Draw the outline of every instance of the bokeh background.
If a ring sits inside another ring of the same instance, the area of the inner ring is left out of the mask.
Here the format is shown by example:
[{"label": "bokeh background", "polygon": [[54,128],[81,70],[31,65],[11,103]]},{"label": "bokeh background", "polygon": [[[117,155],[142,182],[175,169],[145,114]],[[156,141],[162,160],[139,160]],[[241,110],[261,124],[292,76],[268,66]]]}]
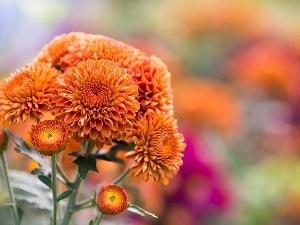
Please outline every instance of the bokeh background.
[{"label": "bokeh background", "polygon": [[[152,219],[148,217],[135,217],[131,212],[115,218],[106,217],[106,224],[169,225],[255,225],[259,224],[274,225],[300,225],[300,54],[300,0],[155,0],[149,1],[127,0],[30,0],[24,1],[12,0],[0,1],[0,76],[5,77],[32,60],[41,48],[57,35],[74,31],[106,35],[134,46],[150,55],[157,55],[166,63],[172,75],[172,82],[174,94],[175,114],[179,124],[180,132],[184,133],[187,145],[184,158],[184,163],[179,173],[166,187],[160,184],[147,183],[130,178],[125,187],[129,191],[131,201],[158,215],[160,219]],[[99,183],[113,179],[124,168],[110,163],[98,164],[100,174],[90,173],[86,192],[96,190]],[[10,152],[10,167],[16,169],[27,169],[33,166],[15,153]],[[78,219],[83,224],[88,224],[89,212],[83,212]],[[27,131],[20,127],[14,129],[27,135]],[[71,160],[65,155],[66,164]],[[74,143],[71,150],[78,148]]]}]

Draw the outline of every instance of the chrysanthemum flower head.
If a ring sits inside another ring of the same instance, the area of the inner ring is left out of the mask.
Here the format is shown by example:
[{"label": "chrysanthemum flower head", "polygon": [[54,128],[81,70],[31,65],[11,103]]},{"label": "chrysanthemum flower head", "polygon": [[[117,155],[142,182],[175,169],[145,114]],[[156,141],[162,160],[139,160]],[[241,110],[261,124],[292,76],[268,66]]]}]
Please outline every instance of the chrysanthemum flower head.
[{"label": "chrysanthemum flower head", "polygon": [[138,62],[142,62],[146,56],[141,52],[137,49],[124,43],[102,35],[88,34],[80,32],[73,32],[57,36],[49,43],[43,47],[38,56],[34,61],[37,62],[50,62],[53,66],[61,68],[63,70],[67,69],[68,67],[77,65],[80,61],[84,61],[88,59],[92,59],[97,60],[104,59],[109,60],[114,63],[118,66],[123,68],[127,68],[128,74],[135,67]]},{"label": "chrysanthemum flower head", "polygon": [[95,140],[98,147],[102,147],[105,144],[111,145],[113,139],[122,139],[126,137],[126,132],[132,128],[133,124],[136,120],[136,113],[139,108],[139,103],[136,98],[138,93],[137,85],[133,84],[131,76],[126,73],[126,70],[117,67],[107,60],[89,60],[79,62],[76,66],[69,68],[63,75],[56,90],[58,94],[52,99],[55,106],[54,110],[56,117],[61,119],[70,126],[70,130],[74,133],[74,137],[78,140],[82,139],[89,140]]},{"label": "chrysanthemum flower head", "polygon": [[28,118],[35,119],[42,119],[44,115],[49,109],[52,96],[55,92],[55,87],[54,89],[56,79],[60,72],[54,68],[51,67],[51,64],[40,63],[38,64],[29,64],[14,73],[0,85],[0,124],[3,128],[8,125],[13,125],[18,122],[25,122]]},{"label": "chrysanthemum flower head", "polygon": [[171,114],[163,114],[147,113],[142,117],[141,117],[137,123],[137,128],[133,131],[132,136],[136,145],[135,150],[127,153],[125,158],[133,158],[134,162],[130,170],[138,177],[142,176],[145,181],[149,181],[149,178],[156,182],[161,182],[166,185],[169,181],[177,172],[182,164],[183,151],[184,151],[186,145],[184,142],[183,135],[178,132],[176,121]]},{"label": "chrysanthemum flower head", "polygon": [[49,44],[45,45],[42,49],[38,54],[38,55],[33,61],[34,63],[38,63],[42,62],[51,63],[53,67],[56,67],[63,70],[66,68],[61,64],[61,58],[68,53],[69,49],[71,48],[72,44],[84,38],[86,34],[81,32],[72,32],[68,34],[64,34],[54,37],[53,39]]},{"label": "chrysanthemum flower head", "polygon": [[96,203],[98,208],[100,212],[104,214],[115,215],[119,214],[125,210],[128,206],[128,197],[123,187],[118,185],[112,184],[113,185],[109,185],[101,187],[99,191],[98,191]]},{"label": "chrysanthemum flower head", "polygon": [[29,131],[30,135],[31,141],[34,146],[41,154],[46,155],[52,155],[56,153],[58,153],[65,149],[67,144],[69,140],[69,126],[64,123],[63,121],[57,120],[46,120],[41,122],[40,122],[35,125],[32,125],[30,132]]},{"label": "chrysanthemum flower head", "polygon": [[173,107],[171,83],[171,76],[166,66],[158,57],[152,56],[152,57],[145,59],[143,63],[138,67],[134,69],[134,78],[139,88],[139,94],[138,99],[141,105],[139,112],[140,115],[147,112],[162,113],[173,114]]},{"label": "chrysanthemum flower head", "polygon": [[172,92],[170,83],[171,77],[166,65],[157,57],[153,56],[149,57],[144,53],[133,47],[124,43],[105,36],[99,35],[87,34],[79,32],[73,32],[71,33],[55,37],[51,42],[44,47],[35,60],[37,62],[50,62],[54,66],[59,68],[63,71],[71,66],[75,66],[80,62],[89,59],[97,60],[104,59],[111,61],[116,66],[126,69],[127,73],[130,74],[138,86],[138,99],[141,105],[138,115],[143,114],[148,111],[159,113],[172,113],[173,111]]}]

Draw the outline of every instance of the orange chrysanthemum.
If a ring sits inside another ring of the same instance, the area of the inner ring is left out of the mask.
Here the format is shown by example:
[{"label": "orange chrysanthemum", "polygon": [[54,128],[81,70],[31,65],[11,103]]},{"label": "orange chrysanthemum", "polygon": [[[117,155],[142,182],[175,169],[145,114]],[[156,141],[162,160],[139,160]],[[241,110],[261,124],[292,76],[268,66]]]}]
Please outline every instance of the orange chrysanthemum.
[{"label": "orange chrysanthemum", "polygon": [[118,185],[112,184],[113,185],[109,185],[101,187],[97,195],[97,206],[100,212],[104,214],[115,215],[119,214],[125,210],[128,206],[128,197],[123,187]]},{"label": "orange chrysanthemum", "polygon": [[52,65],[53,66],[63,70],[66,68],[61,68],[61,62],[60,64],[61,57],[62,57],[67,54],[69,49],[72,45],[72,43],[82,39],[84,39],[85,35],[84,33],[77,32],[73,32],[69,34],[63,34],[59,36],[57,36],[47,45],[43,47],[43,48],[38,54],[37,58],[33,59],[34,63],[38,63],[42,62],[51,63]]},{"label": "orange chrysanthemum", "polygon": [[60,152],[65,149],[67,144],[69,140],[69,126],[64,123],[63,121],[57,120],[47,120],[40,122],[35,125],[32,125],[31,129],[30,134],[31,141],[34,146],[41,154],[46,155],[52,155],[56,153]]},{"label": "orange chrysanthemum", "polygon": [[93,60],[105,59],[109,60],[119,67],[126,69],[128,74],[132,75],[133,78],[139,87],[139,94],[138,98],[141,105],[139,114],[143,114],[148,111],[168,113],[173,113],[172,93],[170,85],[170,75],[165,64],[158,58],[154,56],[148,57],[142,52],[131,46],[107,37],[100,35],[94,35],[77,32],[73,32],[69,34],[58,36],[42,49],[35,61],[38,62],[51,62],[54,66],[64,70],[69,67],[77,65],[80,61],[84,61],[88,59],[95,59]]},{"label": "orange chrysanthemum", "polygon": [[141,105],[140,109],[139,114],[144,114],[148,112],[162,113],[173,114],[173,108],[171,82],[171,76],[167,69],[166,65],[158,58],[154,56],[150,58],[145,60],[139,68],[135,69],[141,71],[135,73],[135,79],[139,87],[139,94],[138,99]]},{"label": "orange chrysanthemum", "polygon": [[60,78],[59,84],[57,88],[58,95],[53,98],[53,102],[56,106],[54,110],[56,117],[62,119],[68,124],[76,139],[95,140],[98,148],[105,144],[111,145],[112,139],[122,139],[126,137],[126,133],[131,129],[135,121],[136,113],[139,108],[139,104],[136,98],[138,93],[138,89],[136,85],[132,84],[132,80],[131,76],[127,74],[125,70],[115,66],[109,60],[89,60],[80,62],[77,66],[69,68]]},{"label": "orange chrysanthemum", "polygon": [[135,48],[113,39],[102,35],[98,35],[88,34],[80,32],[71,32],[71,33],[58,36],[55,37],[50,43],[43,47],[37,58],[33,61],[40,62],[48,62],[52,63],[54,67],[59,67],[63,70],[71,66],[77,65],[80,61],[84,61],[88,59],[92,59],[96,60],[105,59],[109,60],[114,63],[120,67],[128,69],[127,73],[131,73],[131,70],[136,67],[137,64],[143,62],[144,58],[146,58],[146,55]]},{"label": "orange chrysanthemum", "polygon": [[174,105],[176,109],[176,116],[193,126],[209,127],[223,134],[226,134],[240,129],[242,124],[243,116],[239,100],[230,87],[224,83],[186,76],[174,81],[173,85],[174,93]]},{"label": "orange chrysanthemum", "polygon": [[136,145],[135,150],[127,153],[125,158],[134,158],[134,163],[131,168],[131,170],[136,177],[143,176],[144,180],[148,181],[150,177],[153,181],[168,184],[169,178],[172,178],[177,172],[182,163],[183,152],[186,146],[182,134],[178,133],[177,124],[172,115],[167,115],[147,113],[137,122],[137,128],[132,135]]},{"label": "orange chrysanthemum", "polygon": [[37,118],[42,119],[45,113],[49,110],[51,99],[56,90],[54,88],[56,79],[60,72],[54,68],[51,68],[51,64],[39,63],[41,64],[29,64],[14,73],[0,85],[0,123],[2,127],[14,124],[21,121],[24,122],[29,118],[33,119]]}]

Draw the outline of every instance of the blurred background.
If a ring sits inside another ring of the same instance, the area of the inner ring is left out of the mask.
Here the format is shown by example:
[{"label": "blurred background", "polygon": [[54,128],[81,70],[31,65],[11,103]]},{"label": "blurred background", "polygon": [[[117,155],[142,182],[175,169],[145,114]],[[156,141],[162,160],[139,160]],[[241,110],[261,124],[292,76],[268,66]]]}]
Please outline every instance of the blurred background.
[{"label": "blurred background", "polygon": [[[74,31],[105,35],[134,46],[150,55],[157,55],[166,63],[172,75],[172,82],[174,94],[175,114],[178,120],[180,130],[185,136],[187,147],[180,172],[166,187],[160,184],[146,183],[130,178],[125,187],[129,191],[131,201],[158,215],[159,219],[152,219],[148,217],[137,217],[129,212],[115,218],[105,217],[106,224],[169,225],[250,225],[254,224],[281,225],[300,225],[300,57],[300,1],[296,0],[155,0],[149,1],[127,0],[46,0],[8,1],[0,0],[0,76],[5,77],[31,61],[42,47],[57,35]],[[102,162],[98,165],[100,174],[90,173],[86,189],[92,192],[100,182],[113,180],[112,176],[123,170],[118,165]],[[10,167],[17,169],[30,168],[20,156],[10,152]],[[87,225],[88,212],[82,212],[78,220]]]}]

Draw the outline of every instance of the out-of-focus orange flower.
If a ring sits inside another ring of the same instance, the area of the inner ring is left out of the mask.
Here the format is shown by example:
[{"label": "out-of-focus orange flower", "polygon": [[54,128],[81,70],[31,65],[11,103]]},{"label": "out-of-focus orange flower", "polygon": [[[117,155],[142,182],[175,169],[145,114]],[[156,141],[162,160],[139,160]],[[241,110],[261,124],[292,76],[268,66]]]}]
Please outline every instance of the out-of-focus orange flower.
[{"label": "out-of-focus orange flower", "polygon": [[73,32],[69,34],[58,36],[41,50],[38,56],[34,61],[37,62],[51,62],[53,66],[57,67],[64,71],[68,67],[77,65],[80,62],[89,59],[97,60],[101,59],[105,59],[110,61],[118,67],[125,68],[128,74],[132,75],[133,80],[139,85],[139,99],[141,106],[139,114],[143,114],[147,111],[164,112],[172,110],[172,98],[170,82],[170,75],[165,64],[156,56],[149,57],[137,49],[131,46],[107,37],[100,35],[94,35],[77,32]]},{"label": "out-of-focus orange flower", "polygon": [[40,63],[33,65],[29,64],[14,73],[0,85],[0,123],[2,127],[9,125],[13,125],[18,122],[25,122],[29,118],[34,120],[37,118],[42,119],[45,113],[49,110],[51,99],[55,92],[55,87],[54,89],[56,78],[61,72],[51,67],[51,64]]},{"label": "out-of-focus orange flower", "polygon": [[127,208],[128,204],[128,197],[123,187],[118,185],[112,184],[113,185],[109,185],[101,187],[97,194],[97,201],[96,199],[98,210],[104,214],[115,215],[119,214],[125,210]]},{"label": "out-of-focus orange flower", "polygon": [[144,181],[152,180],[156,182],[161,182],[166,185],[169,181],[177,172],[182,164],[183,151],[186,147],[182,134],[178,133],[177,124],[172,115],[166,115],[149,113],[141,117],[137,123],[137,128],[133,132],[132,136],[135,142],[136,146],[135,150],[127,153],[125,158],[133,158],[134,162],[130,170],[138,177],[143,176]]},{"label": "out-of-focus orange flower", "polygon": [[131,76],[127,74],[125,70],[115,66],[109,60],[88,60],[80,62],[77,66],[69,68],[61,77],[60,83],[57,87],[57,96],[53,97],[53,101],[55,105],[54,111],[57,118],[63,119],[70,127],[70,129],[74,134],[75,139],[95,140],[98,147],[102,147],[104,144],[111,145],[112,139],[116,139],[120,140],[126,137],[126,133],[131,129],[136,117],[136,113],[139,108],[139,104],[136,99],[138,92],[138,87],[131,83]]},{"label": "out-of-focus orange flower", "polygon": [[255,34],[265,32],[270,20],[266,15],[267,13],[265,9],[256,2],[233,0],[229,2],[221,0],[211,1],[207,1],[189,0],[188,4],[184,1],[176,0],[171,4],[167,4],[161,9],[165,11],[167,7],[168,13],[164,13],[164,19],[176,24],[175,29],[179,29],[181,31],[178,35],[191,35],[196,33],[207,32],[217,30],[229,30],[235,33]]},{"label": "out-of-focus orange flower", "polygon": [[227,66],[228,74],[234,77],[239,82],[245,86],[245,85],[263,89],[270,94],[276,97],[292,97],[298,91],[300,78],[299,77],[300,70],[299,55],[290,47],[278,41],[268,40],[259,40],[237,51],[229,60]]},{"label": "out-of-focus orange flower", "polygon": [[185,77],[185,79],[180,78],[173,81],[175,115],[182,121],[184,121],[194,126],[206,126],[222,133],[229,133],[240,127],[243,117],[240,105],[232,90],[226,85],[219,82],[206,80],[198,78],[191,78]]},{"label": "out-of-focus orange flower", "polygon": [[69,126],[64,123],[63,121],[59,120],[45,120],[41,122],[40,122],[35,125],[32,125],[30,132],[31,141],[32,143],[39,152],[44,155],[52,155],[56,153],[60,152],[65,149],[67,144],[69,140]]}]

